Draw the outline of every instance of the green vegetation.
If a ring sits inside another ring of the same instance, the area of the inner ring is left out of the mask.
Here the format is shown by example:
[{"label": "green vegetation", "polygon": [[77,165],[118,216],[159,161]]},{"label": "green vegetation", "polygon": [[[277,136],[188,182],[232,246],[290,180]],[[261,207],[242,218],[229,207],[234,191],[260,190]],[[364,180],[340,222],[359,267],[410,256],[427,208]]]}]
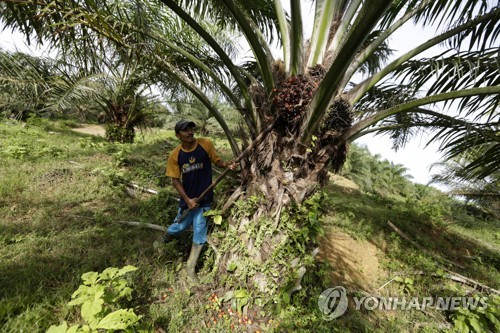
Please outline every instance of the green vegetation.
[{"label": "green vegetation", "polygon": [[132,290],[123,275],[136,270],[136,267],[128,265],[120,269],[113,267],[105,269],[102,273],[94,272],[88,272],[82,275],[83,284],[74,292],[68,305],[71,306],[81,306],[81,317],[85,324],[81,326],[77,324],[69,327],[66,321],[59,325],[53,325],[46,331],[49,333],[64,333],[99,332],[99,330],[118,330],[133,331],[134,326],[137,324],[141,317],[136,315],[132,309],[121,309],[117,304],[122,298],[131,299]]},{"label": "green vegetation", "polygon": [[[279,119],[287,131],[278,135],[285,141],[299,142],[310,149],[316,140],[323,149],[313,150],[314,160],[326,160],[331,156],[339,168],[344,161],[345,143],[370,132],[388,133],[394,141],[395,147],[401,147],[423,130],[430,129],[436,133],[428,141],[439,141],[447,157],[467,161],[460,175],[468,179],[483,178],[498,172],[498,132],[497,112],[500,76],[497,45],[499,8],[492,1],[478,0],[454,1],[377,0],[313,1],[310,7],[294,0],[287,9],[280,0],[235,1],[101,0],[98,5],[94,0],[31,3],[17,0],[3,0],[0,10],[0,17],[6,28],[18,29],[26,39],[50,46],[57,54],[57,61],[1,53],[0,78],[0,111],[19,113],[52,111],[84,114],[97,106],[107,117],[109,139],[130,142],[134,136],[135,127],[144,123],[150,101],[159,106],[149,92],[160,91],[171,106],[178,102],[184,107],[171,109],[195,111],[204,129],[213,118],[223,131],[236,155],[240,151],[235,139],[254,138],[273,121]],[[401,50],[390,41],[394,34],[411,25],[431,32],[433,24],[440,25],[431,38],[412,44],[408,50]],[[285,150],[286,145],[265,147],[283,155],[280,159],[287,161],[299,152]],[[230,115],[220,113],[220,101],[232,108]],[[271,52],[277,43],[281,52]],[[301,173],[308,174],[319,170],[310,169]],[[305,28],[312,26],[311,37]],[[424,58],[428,50],[432,56]]]},{"label": "green vegetation", "polygon": [[[82,0],[43,2],[2,0],[0,18],[5,27],[19,30],[26,39],[47,45],[58,54],[51,60],[0,51],[0,114],[25,121],[31,115],[77,114],[81,122],[88,113],[106,123],[107,140],[129,144],[112,144],[73,134],[61,125],[36,118],[29,119],[26,128],[5,122],[2,146],[2,214],[6,215],[4,236],[7,293],[5,316],[0,317],[8,331],[35,323],[42,331],[48,322],[97,327],[102,320],[68,310],[66,292],[79,286],[75,276],[130,264],[140,268],[134,278],[140,280],[126,309],[132,309],[147,324],[172,331],[217,330],[329,331],[342,329],[372,331],[424,330],[453,324],[462,329],[496,329],[495,313],[424,313],[432,322],[410,326],[424,318],[421,312],[408,312],[384,321],[388,314],[353,312],[335,322],[325,321],[314,303],[319,292],[332,283],[352,285],[350,292],[446,293],[434,288],[449,279],[466,285],[476,283],[485,294],[493,290],[456,274],[455,269],[493,287],[497,279],[497,248],[495,211],[463,205],[430,188],[407,183],[403,168],[353,150],[343,175],[358,183],[359,190],[345,191],[337,182],[349,180],[327,172],[340,170],[347,159],[348,143],[370,132],[390,134],[397,149],[427,128],[433,135],[427,142],[439,141],[447,159],[465,162],[446,179],[487,180],[478,189],[486,198],[478,198],[475,186],[466,194],[478,204],[496,202],[498,163],[497,109],[500,83],[497,43],[500,8],[490,1],[336,0],[313,1],[314,13],[304,14],[300,1],[291,1],[288,11],[279,0],[233,1]],[[219,205],[204,263],[199,270],[205,284],[195,287],[186,286],[181,271],[187,238],[164,247],[151,231],[115,223],[132,220],[165,224],[175,210],[175,196],[162,173],[170,142],[162,130],[136,139],[136,127],[160,125],[169,111],[195,117],[202,133],[224,133],[230,149],[223,152],[234,159],[251,140],[268,133],[242,167],[241,177],[229,179],[217,189],[221,204],[238,185],[229,212]],[[391,34],[411,24],[424,28],[438,23],[434,36],[396,56]],[[376,244],[380,254],[370,247],[371,264],[356,261],[363,250],[360,244]],[[315,270],[318,240],[322,247],[320,258],[333,266]],[[423,54],[445,44],[447,50],[424,59]],[[140,186],[158,188],[158,195],[139,191]],[[451,285],[449,294],[474,292]],[[304,30],[305,23],[314,23],[310,40]],[[370,286],[355,280],[371,274]],[[337,181],[319,193],[329,177]],[[243,314],[225,318],[230,309]],[[282,54],[270,52],[280,42]],[[382,264],[380,274],[370,268]],[[336,277],[317,272],[343,273]],[[332,240],[335,235],[345,236],[343,241]],[[395,269],[414,269],[413,273],[400,272]],[[251,53],[238,47],[244,43]],[[42,317],[35,311],[52,313]]]},{"label": "green vegetation", "polygon": [[[467,312],[421,311],[390,312],[349,310],[341,317],[332,321],[324,321],[316,300],[323,290],[340,284],[330,273],[344,269],[316,261],[308,262],[301,289],[292,294],[282,291],[271,306],[262,307],[260,312],[240,314],[248,303],[259,303],[247,289],[234,290],[233,294],[221,293],[211,282],[218,258],[214,248],[206,246],[199,273],[204,285],[188,287],[182,268],[189,252],[190,234],[167,246],[161,243],[161,233],[144,228],[128,227],[115,221],[138,221],[167,226],[174,217],[177,196],[163,175],[166,156],[175,143],[171,131],[155,130],[141,133],[133,145],[110,143],[101,138],[72,132],[65,123],[32,118],[26,124],[5,120],[0,123],[0,268],[2,272],[0,279],[0,331],[5,332],[44,332],[52,325],[82,326],[91,322],[80,305],[82,276],[86,287],[96,286],[105,282],[111,267],[136,266],[138,270],[121,282],[105,290],[131,296],[121,300],[103,295],[103,311],[95,317],[101,320],[114,311],[133,313],[142,329],[160,328],[169,332],[214,332],[255,330],[281,332],[292,331],[339,332],[358,331],[381,332],[413,331],[436,332],[445,328],[452,333],[454,326],[459,332],[495,330],[499,314],[491,308]],[[446,268],[493,288],[500,288],[499,221],[479,215],[475,216],[462,204],[431,188],[406,181],[404,188],[360,178],[362,165],[385,163],[365,153],[362,158],[350,158],[342,176],[374,185],[355,190],[334,183],[282,216],[282,221],[293,220],[294,232],[296,242],[293,251],[303,251],[299,245],[320,237],[320,245],[332,231],[341,231],[362,242],[375,243],[380,250],[379,262],[387,275],[377,282],[380,287],[393,278],[392,282],[378,291],[380,295],[394,295],[461,296],[473,291],[472,287],[446,279]],[[259,197],[246,201],[238,201],[236,207],[241,217],[250,216],[259,206]],[[234,263],[227,267],[227,279],[242,278],[253,265]],[[238,241],[237,235],[227,232],[227,220],[212,230],[213,238],[223,235]],[[427,252],[407,242],[388,225],[389,220]],[[157,189],[157,196],[126,186],[132,181],[140,186]],[[216,140],[216,146],[228,157],[231,152],[226,142]],[[220,198],[233,180],[227,179],[217,190]],[[352,296],[362,291],[358,286],[344,284]],[[291,250],[289,246],[283,246],[276,254]],[[260,232],[261,228],[249,230],[249,234]],[[352,146],[351,153],[364,149]],[[89,276],[101,278],[91,283]],[[262,220],[263,225],[275,222]]]}]

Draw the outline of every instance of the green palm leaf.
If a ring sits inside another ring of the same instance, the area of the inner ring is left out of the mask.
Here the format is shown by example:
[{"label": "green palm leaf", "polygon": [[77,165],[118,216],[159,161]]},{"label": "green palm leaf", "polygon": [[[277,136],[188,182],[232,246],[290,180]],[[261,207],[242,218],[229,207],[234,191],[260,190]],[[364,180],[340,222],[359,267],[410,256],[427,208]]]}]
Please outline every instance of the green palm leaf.
[{"label": "green palm leaf", "polygon": [[[79,59],[86,74],[99,72],[103,57],[93,57],[89,55],[111,53],[126,60],[128,54],[145,61],[158,85],[174,90],[179,89],[170,82],[186,80],[185,86],[214,110],[210,97],[221,91],[245,120],[250,137],[255,137],[259,130],[277,115],[271,104],[276,88],[295,74],[302,73],[307,76],[310,71],[300,63],[307,60],[309,65],[318,63],[317,73],[325,73],[300,119],[301,142],[307,145],[313,135],[318,134],[321,122],[334,100],[342,98],[353,104],[356,118],[353,126],[340,139],[351,139],[375,129],[398,130],[401,134],[393,136],[398,147],[413,135],[415,126],[429,129],[445,127],[445,109],[457,105],[466,121],[478,123],[484,118],[494,120],[498,103],[498,65],[495,61],[495,46],[500,30],[498,25],[500,10],[490,2],[477,0],[449,2],[444,0],[363,2],[358,0],[334,1],[316,1],[315,29],[309,45],[303,41],[300,1],[292,1],[290,13],[284,13],[281,1],[262,0],[238,1],[219,0],[207,1],[185,1],[161,0],[162,6],[156,1],[100,1],[88,0],[48,3],[36,3],[26,0],[4,0],[2,8],[2,19],[9,26],[17,26],[27,34],[36,34],[39,41],[47,40],[52,45],[61,47],[69,59]],[[391,47],[388,38],[403,25],[411,21],[422,26],[437,24],[444,29],[433,38],[391,62]],[[230,32],[241,33],[250,47],[254,57],[236,60],[230,43]],[[269,50],[273,38],[281,38],[286,48],[284,69],[279,62],[274,62]],[[424,59],[417,58],[422,52],[444,43],[459,50]],[[428,112],[439,112],[444,120],[433,117],[438,126],[433,126]],[[354,79],[357,74],[370,76],[358,85]],[[82,53],[77,49],[88,45]],[[444,110],[432,111],[441,106]]]},{"label": "green palm leaf", "polygon": [[[467,87],[494,86],[500,85],[500,66],[497,60],[498,49],[487,49],[482,51],[470,52],[462,52],[446,57],[442,57],[446,52],[439,57],[431,58],[425,58],[407,62],[399,67],[395,74],[393,81],[400,80],[406,82],[415,89],[422,89],[424,85],[434,81],[427,90],[427,95],[438,94],[446,91],[459,90]],[[499,95],[493,95],[486,98],[472,97],[463,100],[457,108],[468,116],[473,114],[476,119],[489,115],[491,117],[499,102]]]}]

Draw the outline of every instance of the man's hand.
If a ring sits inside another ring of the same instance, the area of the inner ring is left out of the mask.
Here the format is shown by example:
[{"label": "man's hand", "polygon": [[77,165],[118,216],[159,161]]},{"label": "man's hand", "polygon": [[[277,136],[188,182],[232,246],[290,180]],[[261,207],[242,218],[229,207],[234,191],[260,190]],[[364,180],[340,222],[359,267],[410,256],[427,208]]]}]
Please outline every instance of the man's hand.
[{"label": "man's hand", "polygon": [[231,170],[237,170],[239,163],[237,163],[233,161],[225,161],[221,159],[220,159],[214,164],[218,167],[227,169],[228,168]]},{"label": "man's hand", "polygon": [[226,167],[233,171],[237,170],[237,169],[239,165],[240,164],[233,161],[228,161],[230,162],[226,162]]},{"label": "man's hand", "polygon": [[196,200],[198,198],[188,198],[190,199],[186,200],[186,203],[188,207],[188,209],[193,209],[197,208],[199,204],[198,203]]}]

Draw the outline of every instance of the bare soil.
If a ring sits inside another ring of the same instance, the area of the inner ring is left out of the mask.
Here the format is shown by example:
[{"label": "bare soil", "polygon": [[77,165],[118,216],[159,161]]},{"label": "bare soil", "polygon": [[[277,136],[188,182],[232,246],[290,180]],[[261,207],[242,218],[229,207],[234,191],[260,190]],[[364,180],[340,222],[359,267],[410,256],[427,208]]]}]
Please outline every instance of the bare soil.
[{"label": "bare soil", "polygon": [[325,233],[324,237],[320,241],[320,259],[328,262],[332,266],[331,277],[332,281],[335,285],[364,290],[368,292],[376,290],[380,284],[380,280],[386,276],[386,273],[381,269],[378,258],[380,250],[373,244],[367,241],[359,241],[353,238],[349,235],[339,230],[332,230]]},{"label": "bare soil", "polygon": [[105,130],[103,126],[101,125],[86,125],[80,128],[73,128],[72,130],[80,133],[89,134],[93,135],[100,136],[104,137],[105,133]]},{"label": "bare soil", "polygon": [[345,191],[346,192],[358,191],[359,190],[359,186],[357,184],[350,180],[342,176],[331,173],[329,173],[329,178],[330,184],[342,187]]}]

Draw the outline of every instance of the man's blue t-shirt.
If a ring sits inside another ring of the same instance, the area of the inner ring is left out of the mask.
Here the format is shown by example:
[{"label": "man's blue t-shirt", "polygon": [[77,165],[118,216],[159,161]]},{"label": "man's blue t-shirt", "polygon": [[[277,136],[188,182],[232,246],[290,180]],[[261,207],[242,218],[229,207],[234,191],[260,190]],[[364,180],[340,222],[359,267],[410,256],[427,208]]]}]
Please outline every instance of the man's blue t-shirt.
[{"label": "man's blue t-shirt", "polygon": [[[197,138],[197,143],[194,149],[190,151],[183,150],[181,145],[175,148],[170,154],[167,162],[166,175],[173,178],[181,178],[182,184],[187,195],[191,198],[197,198],[211,185],[212,179],[212,168],[211,163],[216,163],[220,158],[216,153],[213,144],[209,139],[203,138]],[[213,202],[213,191],[210,191],[199,203],[200,207],[207,207]],[[179,204],[180,208],[186,209],[188,204],[181,198]]]}]

